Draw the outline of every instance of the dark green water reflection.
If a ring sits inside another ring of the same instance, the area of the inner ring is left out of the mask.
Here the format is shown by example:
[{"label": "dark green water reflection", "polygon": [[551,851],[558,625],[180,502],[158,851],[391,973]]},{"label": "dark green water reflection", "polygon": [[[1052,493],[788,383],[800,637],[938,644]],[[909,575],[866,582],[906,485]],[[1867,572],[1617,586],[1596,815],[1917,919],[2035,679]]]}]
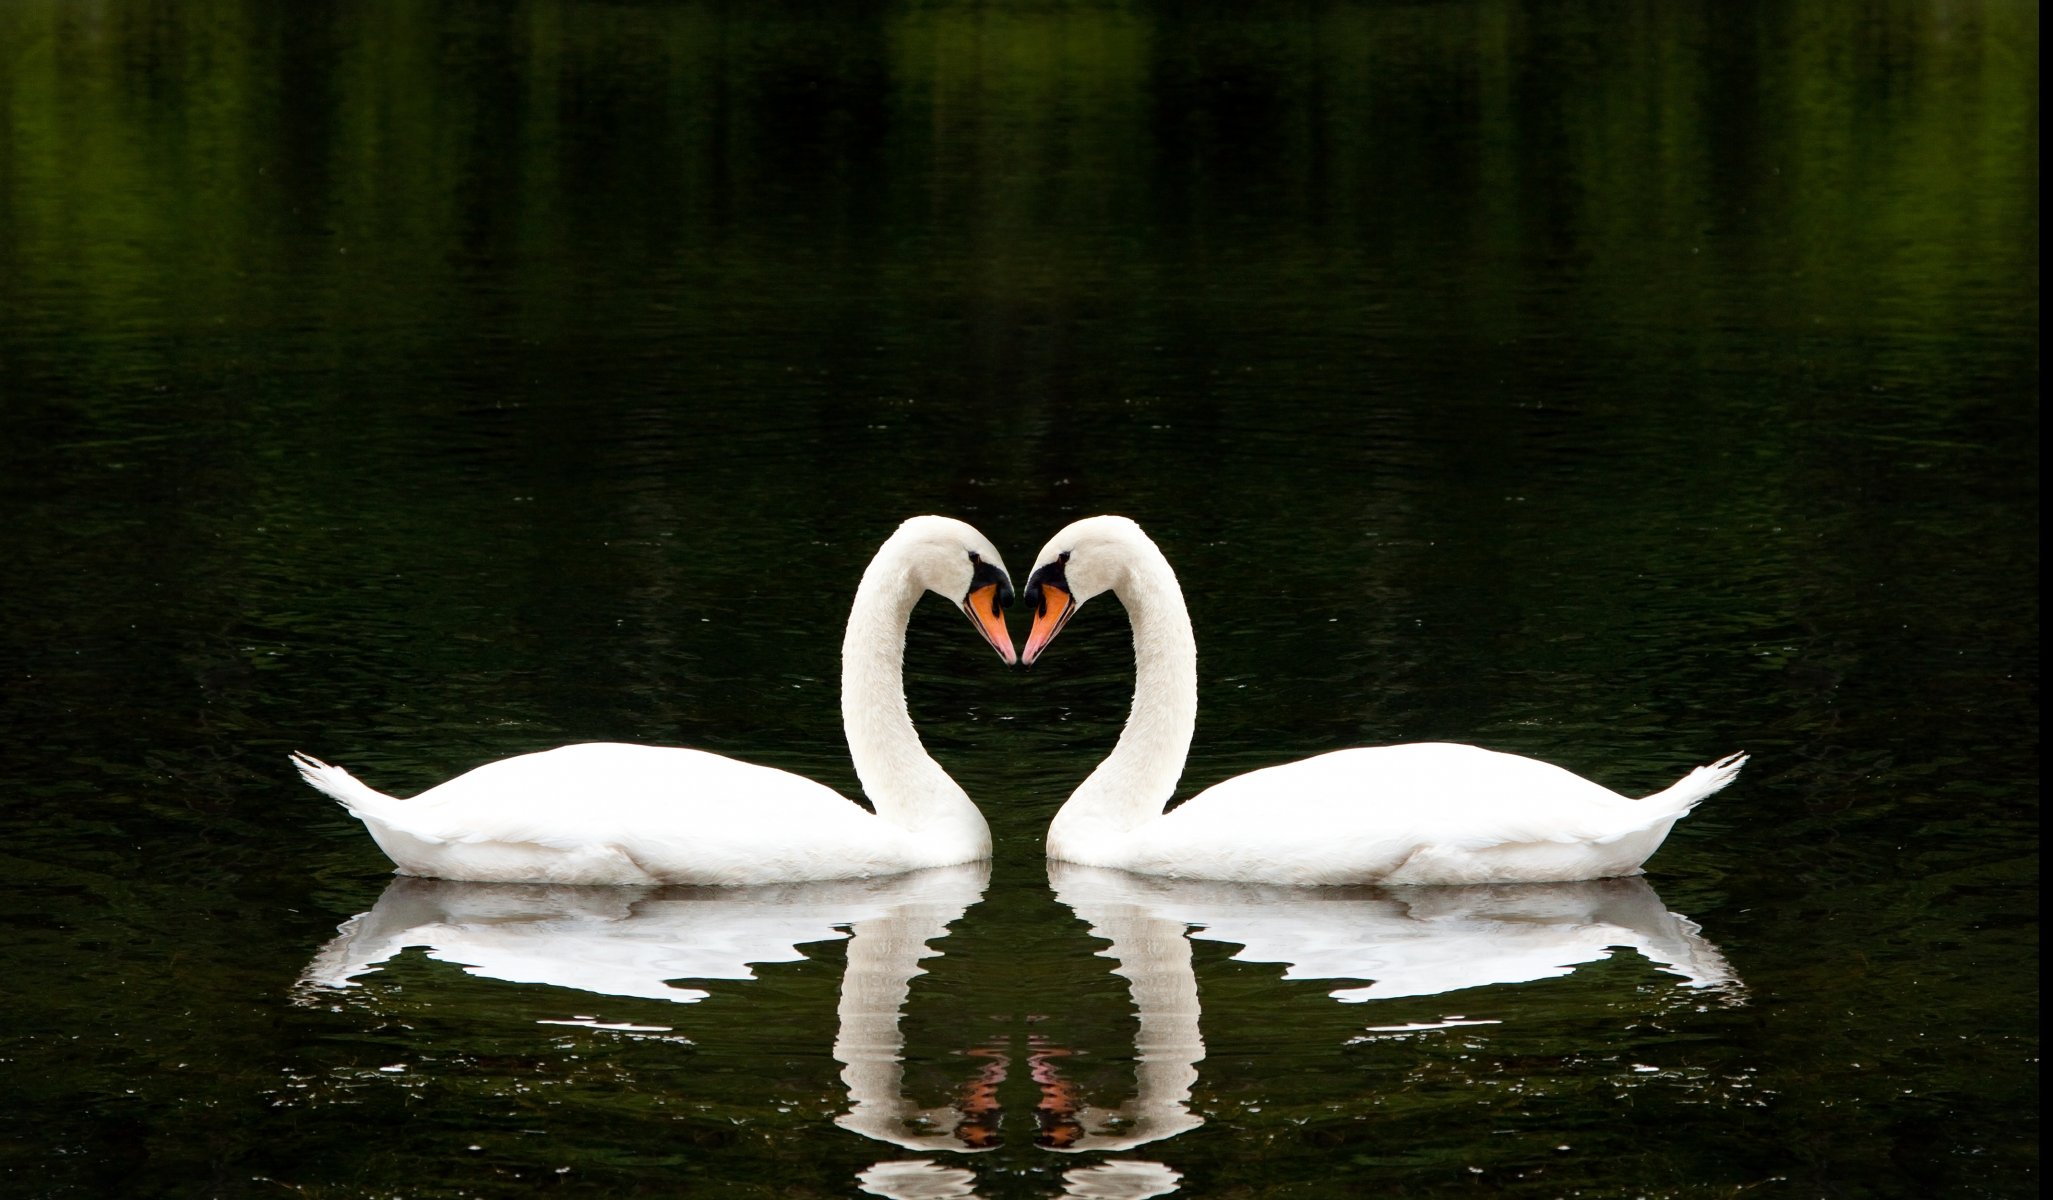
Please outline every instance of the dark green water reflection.
[{"label": "dark green water reflection", "polygon": [[[0,1174],[9,1195],[970,1195],[1721,1195],[2034,1194],[2037,1171],[2038,13],[2027,3],[1157,6],[75,3],[0,5],[0,989]],[[581,738],[697,744],[852,787],[834,697],[842,608],[871,549],[904,515],[927,510],[975,521],[1019,569],[1070,518],[1118,510],[1145,524],[1184,579],[1201,647],[1202,716],[1186,786],[1345,744],[1453,738],[1536,755],[1631,792],[1743,747],[1748,772],[1677,828],[1646,881],[1551,897],[1109,893],[1047,876],[1040,832],[1117,732],[1131,683],[1124,622],[1102,613],[1030,673],[1006,671],[938,604],[916,615],[908,657],[911,703],[930,747],[989,813],[1000,844],[989,878],[802,897],[470,895],[391,881],[363,830],[291,776],[286,751],[317,752],[403,793],[489,759]],[[322,973],[336,925],[397,939],[351,987]]]}]

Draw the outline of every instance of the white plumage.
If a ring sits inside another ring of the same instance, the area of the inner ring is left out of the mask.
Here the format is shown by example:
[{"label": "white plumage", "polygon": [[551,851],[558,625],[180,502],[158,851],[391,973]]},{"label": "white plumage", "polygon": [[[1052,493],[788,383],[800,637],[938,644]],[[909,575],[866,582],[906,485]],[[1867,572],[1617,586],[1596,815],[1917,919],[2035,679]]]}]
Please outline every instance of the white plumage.
[{"label": "white plumage", "polygon": [[1305,884],[1460,884],[1583,880],[1637,873],[1681,816],[1734,778],[1746,759],[1739,754],[1695,770],[1668,789],[1641,799],[1628,798],[1549,763],[1461,744],[1427,743],[1342,750],[1229,778],[1164,814],[1184,765],[1196,720],[1196,646],[1182,592],[1165,557],[1133,521],[1102,515],[1073,523],[1050,541],[1037,560],[1025,597],[1039,608],[1023,656],[1031,664],[1082,603],[1103,591],[1117,592],[1133,623],[1137,681],[1131,715],[1116,747],[1062,807],[1049,828],[1048,854],[1057,860],[1165,876]]},{"label": "white plumage", "polygon": [[488,882],[747,885],[786,880],[856,878],[980,860],[991,852],[988,824],[964,792],[924,750],[907,712],[903,688],[904,635],[913,605],[928,590],[959,604],[1007,663],[1014,654],[999,611],[1011,594],[998,551],[970,525],[944,517],[922,516],[907,520],[877,552],[856,590],[843,643],[842,700],[844,728],[858,776],[876,814],[805,777],[692,749],[611,743],[577,744],[490,763],[403,801],[374,790],[343,769],[302,754],[292,758],[306,780],[359,817],[402,874]]}]

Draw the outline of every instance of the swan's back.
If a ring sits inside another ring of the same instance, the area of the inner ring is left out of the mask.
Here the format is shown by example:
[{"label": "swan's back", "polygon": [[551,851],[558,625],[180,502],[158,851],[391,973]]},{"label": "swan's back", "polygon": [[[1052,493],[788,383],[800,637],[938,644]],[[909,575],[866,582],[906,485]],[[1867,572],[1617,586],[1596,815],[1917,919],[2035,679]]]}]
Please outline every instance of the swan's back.
[{"label": "swan's back", "polygon": [[729,885],[802,878],[851,877],[904,870],[912,850],[905,831],[886,824],[825,786],[790,773],[688,748],[587,742],[492,762],[408,799],[345,800],[404,873],[452,879],[588,883],[695,883]]},{"label": "swan's back", "polygon": [[1534,759],[1456,743],[1414,743],[1340,750],[1243,774],[1222,782],[1192,798],[1177,812],[1226,819],[1258,809],[1294,820],[1316,823],[1344,822],[1355,828],[1370,817],[1392,832],[1410,828],[1431,830],[1435,837],[1461,841],[1496,840],[1530,825],[1521,836],[1560,836],[1563,817],[1597,817],[1632,801],[1558,766]]},{"label": "swan's back", "polygon": [[1311,883],[1480,883],[1586,879],[1634,873],[1690,805],[1627,798],[1553,764],[1458,743],[1420,743],[1342,750],[1224,780],[1136,833],[1133,869],[1181,876]]},{"label": "swan's back", "polygon": [[532,824],[541,829],[571,808],[581,829],[599,832],[612,825],[622,834],[687,821],[702,830],[727,822],[744,828],[780,816],[796,816],[829,799],[846,807],[848,802],[830,789],[805,777],[696,749],[617,743],[579,743],[491,762],[423,792],[404,804],[427,811],[479,813],[510,824]]}]

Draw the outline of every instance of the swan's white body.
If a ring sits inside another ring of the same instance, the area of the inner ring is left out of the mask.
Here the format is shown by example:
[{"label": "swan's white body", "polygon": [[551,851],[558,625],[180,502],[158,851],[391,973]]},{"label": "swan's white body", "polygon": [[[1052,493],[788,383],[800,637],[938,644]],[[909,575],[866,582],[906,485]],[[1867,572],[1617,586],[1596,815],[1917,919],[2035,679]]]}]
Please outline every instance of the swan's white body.
[{"label": "swan's white body", "polygon": [[1131,715],[1116,747],[1057,813],[1048,833],[1047,854],[1056,860],[1165,876],[1313,885],[1357,883],[1446,884],[1572,881],[1637,873],[1682,815],[1731,781],[1745,761],[1741,754],[1695,770],[1665,791],[1633,800],[1545,762],[1460,744],[1425,743],[1338,751],[1230,778],[1164,813],[1185,763],[1196,720],[1196,646],[1176,576],[1157,547],[1131,520],[1093,516],[1065,528],[1041,553],[1025,595],[1042,606],[1023,656],[1030,664],[1085,599],[1107,590],[1117,592],[1133,623],[1137,678]]},{"label": "swan's white body", "polygon": [[342,769],[299,754],[294,759],[305,779],[359,817],[401,874],[485,882],[751,885],[778,881],[867,877],[980,860],[991,853],[989,826],[963,790],[926,753],[910,720],[903,691],[904,636],[912,607],[927,589],[959,601],[1009,663],[1012,646],[994,606],[1003,563],[986,538],[964,522],[929,516],[909,519],[880,549],[864,574],[852,605],[843,646],[842,701],[844,728],[857,772],[875,815],[812,779],[692,749],[609,743],[577,744],[489,763],[404,801],[373,790]]}]

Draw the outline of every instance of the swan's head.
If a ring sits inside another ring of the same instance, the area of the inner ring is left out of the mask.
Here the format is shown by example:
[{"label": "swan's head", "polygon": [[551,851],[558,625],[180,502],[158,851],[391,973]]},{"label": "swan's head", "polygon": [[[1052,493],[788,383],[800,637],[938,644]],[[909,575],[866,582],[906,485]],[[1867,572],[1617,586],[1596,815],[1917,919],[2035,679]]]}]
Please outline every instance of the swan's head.
[{"label": "swan's head", "polygon": [[905,520],[879,554],[877,562],[893,561],[901,565],[910,581],[958,605],[985,639],[1008,665],[1017,660],[1002,612],[1013,601],[1013,589],[1000,555],[990,541],[970,524],[947,517],[921,516]]},{"label": "swan's head", "polygon": [[1122,516],[1100,515],[1073,522],[1051,539],[1039,554],[1023,595],[1035,617],[1021,660],[1030,666],[1082,605],[1092,597],[1125,584],[1136,558],[1161,559],[1160,551],[1135,522]]}]

